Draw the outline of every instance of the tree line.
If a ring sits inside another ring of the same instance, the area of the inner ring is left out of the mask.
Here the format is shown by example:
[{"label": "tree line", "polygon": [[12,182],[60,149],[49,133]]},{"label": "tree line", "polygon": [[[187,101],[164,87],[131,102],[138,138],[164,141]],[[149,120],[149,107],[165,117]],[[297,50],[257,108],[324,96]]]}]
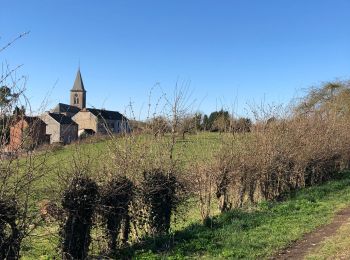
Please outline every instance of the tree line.
[{"label": "tree line", "polygon": [[[198,112],[191,114],[186,115],[181,118],[177,126],[176,132],[182,135],[183,138],[185,138],[185,134],[190,133],[194,133],[200,131],[205,131],[225,133],[246,133],[250,132],[253,125],[252,120],[246,117],[239,117],[237,118],[231,115],[228,111],[221,109],[221,110],[212,112],[209,115]],[[158,116],[147,121],[143,126],[150,129],[150,130],[155,136],[171,132],[171,125],[169,121],[166,117],[162,116]]]}]

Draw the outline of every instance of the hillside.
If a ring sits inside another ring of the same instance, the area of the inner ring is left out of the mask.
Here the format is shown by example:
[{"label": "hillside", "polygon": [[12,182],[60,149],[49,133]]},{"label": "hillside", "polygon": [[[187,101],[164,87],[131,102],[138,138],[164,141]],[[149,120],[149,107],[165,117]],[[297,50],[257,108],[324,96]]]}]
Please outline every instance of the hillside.
[{"label": "hillside", "polygon": [[[273,255],[292,242],[300,238],[305,234],[330,221],[336,212],[345,207],[349,206],[350,196],[350,173],[346,172],[339,175],[339,180],[330,181],[322,185],[308,188],[289,194],[280,202],[265,202],[230,211],[220,215],[215,202],[213,206],[213,213],[215,217],[205,225],[202,224],[196,197],[179,207],[179,216],[172,224],[172,231],[169,236],[146,240],[141,243],[137,243],[120,253],[125,257],[131,257],[141,259],[156,259],[165,257],[170,259],[195,258],[206,258],[210,259],[214,257],[235,258],[261,258]],[[37,158],[38,162],[46,161],[48,172],[37,184],[31,198],[38,202],[45,199],[55,200],[60,188],[59,173],[70,169],[71,163],[80,158],[93,158],[89,164],[91,168],[100,169],[101,165],[105,165],[113,143],[126,141],[122,138],[112,140],[108,139],[96,140],[92,139],[87,142],[53,149],[48,152],[44,152]],[[190,164],[192,159],[203,160],[214,155],[220,147],[223,136],[216,133],[204,133],[189,136],[184,140],[179,140],[176,146],[176,158],[184,165]],[[25,240],[22,254],[24,259],[50,258],[56,255],[58,242],[57,231],[58,226],[54,223],[49,225],[44,224],[35,231],[30,238]],[[101,235],[98,230],[94,230],[92,236],[96,238]],[[147,137],[139,136],[138,142]]]}]

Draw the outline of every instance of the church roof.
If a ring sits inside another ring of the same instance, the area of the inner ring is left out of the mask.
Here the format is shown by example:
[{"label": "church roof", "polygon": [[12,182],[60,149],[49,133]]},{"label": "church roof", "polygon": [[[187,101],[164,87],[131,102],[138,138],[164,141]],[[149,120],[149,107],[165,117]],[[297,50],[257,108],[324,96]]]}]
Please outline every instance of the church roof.
[{"label": "church roof", "polygon": [[116,111],[112,111],[101,109],[87,108],[86,111],[90,112],[96,116],[96,117],[101,118],[107,120],[122,120],[126,121],[128,119],[125,117],[120,113]]},{"label": "church roof", "polygon": [[85,91],[84,85],[83,82],[80,71],[80,69],[78,69],[75,81],[73,86],[71,90],[72,91]]},{"label": "church roof", "polygon": [[50,117],[51,117],[56,121],[61,124],[65,125],[69,125],[76,124],[71,118],[62,114],[54,113],[48,113]]},{"label": "church roof", "polygon": [[62,103],[58,103],[56,107],[50,111],[53,113],[74,113],[74,114],[79,112],[81,110],[78,107],[69,105],[67,104]]}]

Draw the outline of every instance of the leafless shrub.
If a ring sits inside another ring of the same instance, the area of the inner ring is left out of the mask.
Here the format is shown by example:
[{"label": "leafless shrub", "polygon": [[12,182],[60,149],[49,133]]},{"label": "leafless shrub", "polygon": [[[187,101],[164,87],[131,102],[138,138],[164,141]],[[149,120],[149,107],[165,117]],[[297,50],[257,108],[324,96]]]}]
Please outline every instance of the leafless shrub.
[{"label": "leafless shrub", "polygon": [[147,172],[144,172],[144,181],[142,182],[141,189],[142,193],[141,194],[144,204],[147,210],[147,218],[151,234],[155,236],[163,235],[168,233],[170,228],[170,223],[172,214],[174,214],[178,204],[179,204],[179,199],[177,195],[177,188],[178,184],[175,176],[171,173],[167,174],[158,169]]},{"label": "leafless shrub", "polygon": [[[25,76],[19,77],[21,65],[12,68],[7,62],[2,62],[2,70],[0,76],[0,201],[1,207],[0,211],[1,227],[0,237],[1,245],[1,259],[16,259],[20,257],[20,249],[22,244],[42,222],[37,209],[37,204],[33,197],[37,184],[46,173],[47,168],[45,151],[39,157],[36,153],[36,148],[37,140],[34,134],[28,127],[21,125],[16,125],[22,118],[31,117],[32,112],[28,101],[25,95],[26,80]],[[20,38],[21,38],[29,33],[25,33],[20,35],[14,40],[0,49],[0,53],[10,47]],[[14,136],[15,128],[20,132],[20,136]],[[34,129],[37,123],[33,123]],[[15,137],[20,137],[17,141]]]},{"label": "leafless shrub", "polygon": [[58,221],[62,221],[64,216],[64,213],[61,207],[56,203],[47,199],[44,199],[38,203],[40,213],[40,217],[47,223],[53,223]]},{"label": "leafless shrub", "polygon": [[[224,202],[221,207],[222,212],[233,205],[241,206],[246,202],[255,203],[261,199],[270,200],[277,199],[285,193],[294,189],[317,184],[330,179],[343,168],[348,166],[350,138],[349,133],[350,128],[349,117],[346,100],[348,89],[348,84],[340,85],[327,84],[319,90],[312,90],[305,100],[302,106],[284,110],[278,107],[263,108],[259,113],[255,111],[256,121],[249,134],[231,136],[222,149],[217,164],[223,169],[218,176],[217,196]],[[229,159],[224,159],[227,155]]]},{"label": "leafless shrub", "polygon": [[[138,241],[148,235],[153,235],[168,234],[170,227],[170,221],[175,212],[178,204],[183,200],[184,194],[184,189],[181,176],[182,170],[178,160],[174,154],[174,149],[177,142],[180,137],[179,130],[180,123],[188,108],[185,101],[183,100],[186,96],[186,90],[179,88],[175,93],[175,97],[168,97],[162,90],[161,97],[157,99],[153,113],[142,126],[143,135],[136,131],[122,137],[109,135],[111,139],[106,149],[106,155],[111,163],[104,165],[103,175],[99,176],[100,183],[105,183],[101,186],[102,202],[106,192],[106,199],[108,194],[107,190],[108,184],[116,180],[121,176],[125,176],[133,184],[133,195],[130,199],[127,213],[130,223],[129,235],[124,237],[120,243],[125,245],[127,237],[129,237],[128,242],[131,243]],[[112,239],[107,239],[108,241],[101,243],[100,251],[111,251],[108,244],[113,245]],[[118,225],[110,230],[113,234],[113,241],[116,234],[120,234],[118,230]],[[150,105],[148,110],[153,110]],[[109,210],[107,214],[113,214]],[[138,120],[132,119],[135,123]],[[156,110],[160,107],[160,111]]]},{"label": "leafless shrub", "polygon": [[195,133],[198,129],[198,115],[196,114],[190,114],[185,116],[179,121],[179,123],[178,130],[177,130],[182,137],[183,141],[185,138],[185,134]]},{"label": "leafless shrub", "polygon": [[17,223],[19,217],[19,213],[16,201],[12,199],[2,199],[0,202],[0,255],[1,259],[18,259],[19,257],[20,247],[22,238],[22,234],[20,228]]},{"label": "leafless shrub", "polygon": [[[130,204],[133,199],[134,195],[134,190],[133,183],[125,177],[120,177],[110,180],[105,186],[101,188],[101,196],[99,208],[99,211],[102,216],[105,228],[107,234],[108,244],[108,254],[112,255],[116,253],[117,245],[118,243],[125,246],[129,236],[130,231],[130,220],[131,218],[129,210]],[[121,236],[119,242],[117,239],[119,234]]]},{"label": "leafless shrub", "polygon": [[201,162],[192,162],[189,168],[191,178],[188,179],[191,181],[192,193],[198,198],[199,202],[200,212],[203,223],[205,223],[212,217],[212,213],[213,193],[214,193],[216,177],[217,173],[209,163]]},{"label": "leafless shrub", "polygon": [[65,259],[86,259],[91,239],[90,237],[90,233],[92,226],[92,219],[97,201],[98,193],[98,189],[96,183],[87,177],[81,176],[72,179],[71,183],[64,193],[62,201],[62,205],[67,215],[65,222],[62,226],[60,231],[62,247],[62,257]]},{"label": "leafless shrub", "polygon": [[170,125],[167,119],[168,118],[166,118],[162,116],[158,116],[156,117],[151,119],[147,122],[148,128],[152,134],[156,137],[160,135],[165,136],[163,135],[170,132]]}]

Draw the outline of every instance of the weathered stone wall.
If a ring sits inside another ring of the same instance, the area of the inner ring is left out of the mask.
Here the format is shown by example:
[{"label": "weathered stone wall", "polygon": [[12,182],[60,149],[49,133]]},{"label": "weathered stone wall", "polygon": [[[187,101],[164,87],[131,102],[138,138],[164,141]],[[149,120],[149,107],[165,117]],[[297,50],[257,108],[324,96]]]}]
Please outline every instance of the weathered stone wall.
[{"label": "weathered stone wall", "polygon": [[90,129],[94,131],[97,134],[120,133],[123,132],[130,132],[130,129],[127,121],[117,120],[107,120],[100,118],[98,118],[90,112],[88,111],[81,111],[75,115],[75,116],[71,118],[79,125],[79,132],[82,132],[83,129]]},{"label": "weathered stone wall", "polygon": [[[71,106],[75,106],[81,109],[85,108],[86,106],[86,92],[78,91],[71,91],[70,100],[70,104]],[[77,99],[78,103],[75,103],[75,95],[77,95]]]},{"label": "weathered stone wall", "polygon": [[86,129],[90,129],[94,131],[96,134],[97,130],[97,118],[91,112],[85,111],[81,111],[76,114],[76,115],[72,117],[72,120],[76,122],[78,124],[78,128],[79,130]]},{"label": "weathered stone wall", "polygon": [[42,120],[47,124],[46,129],[46,134],[50,135],[50,144],[60,142],[60,124],[50,116],[47,114],[45,114],[41,116]]}]

